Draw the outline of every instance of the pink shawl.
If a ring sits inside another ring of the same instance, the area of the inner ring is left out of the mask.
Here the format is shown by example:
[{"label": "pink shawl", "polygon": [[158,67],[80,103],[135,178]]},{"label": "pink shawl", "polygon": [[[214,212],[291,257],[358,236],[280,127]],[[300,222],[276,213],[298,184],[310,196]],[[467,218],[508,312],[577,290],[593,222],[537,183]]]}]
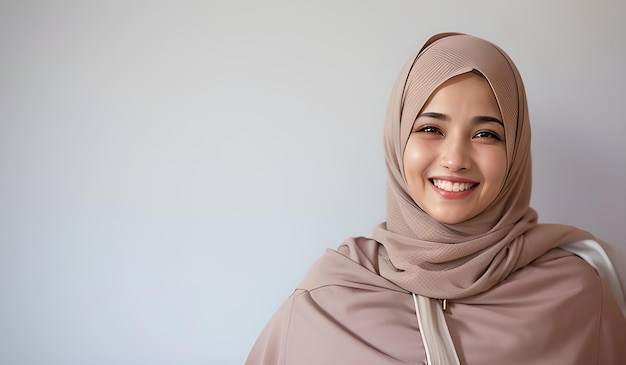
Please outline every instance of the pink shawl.
[{"label": "pink shawl", "polygon": [[[400,287],[420,295],[432,298],[451,299],[467,297],[490,289],[516,270],[525,266],[552,248],[585,238],[593,238],[590,234],[570,226],[538,224],[536,211],[529,207],[531,192],[531,162],[530,143],[531,137],[527,103],[523,82],[516,67],[506,53],[493,44],[477,37],[453,33],[444,33],[432,37],[404,66],[393,88],[387,112],[384,130],[385,155],[388,172],[387,203],[387,221],[374,228],[373,237],[384,246],[379,257],[380,274]],[[452,77],[477,69],[487,79],[493,90],[503,118],[507,158],[507,174],[503,187],[495,201],[484,212],[469,220],[458,224],[448,225],[437,222],[417,206],[409,195],[403,171],[403,153],[414,121],[428,98],[438,86]]]}]

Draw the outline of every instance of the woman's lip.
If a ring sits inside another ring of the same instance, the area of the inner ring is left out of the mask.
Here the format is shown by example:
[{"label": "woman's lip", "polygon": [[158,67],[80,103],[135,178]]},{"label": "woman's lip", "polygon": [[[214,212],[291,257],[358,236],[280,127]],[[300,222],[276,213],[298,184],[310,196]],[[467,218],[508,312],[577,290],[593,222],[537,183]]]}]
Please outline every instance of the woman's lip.
[{"label": "woman's lip", "polygon": [[464,178],[452,176],[432,176],[428,178],[431,182],[435,179],[448,181],[453,182],[466,183],[475,184],[479,184],[479,182],[472,180]]},{"label": "woman's lip", "polygon": [[466,197],[474,192],[479,183],[475,181],[467,179],[455,177],[432,177],[428,179],[435,192],[443,198],[446,199],[461,199]]}]

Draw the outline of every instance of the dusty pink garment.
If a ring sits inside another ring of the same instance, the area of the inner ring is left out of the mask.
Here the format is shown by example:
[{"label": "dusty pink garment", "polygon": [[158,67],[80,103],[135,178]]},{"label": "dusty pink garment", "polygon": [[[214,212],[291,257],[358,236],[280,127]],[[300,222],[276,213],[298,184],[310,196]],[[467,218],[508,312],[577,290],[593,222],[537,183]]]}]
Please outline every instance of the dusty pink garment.
[{"label": "dusty pink garment", "polygon": [[[522,269],[515,272],[497,286],[480,294],[452,301],[445,315],[461,364],[500,365],[626,365],[626,321],[610,291],[592,268],[579,257],[555,248]],[[276,313],[259,337],[245,365],[370,365],[427,364],[411,294],[377,274],[379,244],[372,239],[358,238],[349,240],[336,251],[330,249],[311,269],[302,283]]]},{"label": "dusty pink garment", "polygon": [[[573,227],[557,225],[538,225],[536,212],[529,207],[531,186],[530,129],[523,83],[514,65],[502,50],[487,41],[465,35],[441,34],[434,37],[407,63],[393,89],[385,126],[385,152],[389,175],[387,221],[374,229],[374,239],[349,240],[336,251],[329,250],[310,271],[304,281],[270,321],[251,351],[246,365],[371,364],[426,364],[426,359],[410,291],[426,297],[453,299],[444,315],[461,364],[568,364],[626,364],[626,321],[610,291],[592,268],[579,258],[555,247],[592,236]],[[403,174],[402,156],[413,122],[429,95],[448,78],[476,69],[487,78],[499,103],[505,126],[508,172],[504,187],[495,201],[483,214],[458,225],[444,225],[435,221],[417,207],[408,194]]]}]

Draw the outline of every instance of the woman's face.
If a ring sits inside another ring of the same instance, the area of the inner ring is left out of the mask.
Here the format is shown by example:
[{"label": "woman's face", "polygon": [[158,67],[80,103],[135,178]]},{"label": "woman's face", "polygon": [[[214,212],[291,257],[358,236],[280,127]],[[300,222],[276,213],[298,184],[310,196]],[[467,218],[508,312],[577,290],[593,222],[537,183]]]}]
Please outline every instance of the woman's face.
[{"label": "woman's face", "polygon": [[506,175],[506,155],[502,117],[492,90],[485,78],[473,73],[466,73],[450,79],[441,85],[430,97],[415,122],[403,155],[404,171],[410,195],[418,206],[439,222],[450,224],[460,223],[476,216],[482,212],[494,201],[502,186]]}]

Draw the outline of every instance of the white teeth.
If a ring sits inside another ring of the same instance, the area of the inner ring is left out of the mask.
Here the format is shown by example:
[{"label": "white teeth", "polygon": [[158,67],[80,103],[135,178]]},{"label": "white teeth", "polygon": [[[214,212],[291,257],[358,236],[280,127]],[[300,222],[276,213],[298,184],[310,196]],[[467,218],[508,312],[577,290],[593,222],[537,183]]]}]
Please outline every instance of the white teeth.
[{"label": "white teeth", "polygon": [[473,187],[475,185],[471,183],[466,183],[454,182],[443,180],[437,179],[433,179],[433,184],[437,187],[443,190],[455,192],[458,192],[467,190]]}]

